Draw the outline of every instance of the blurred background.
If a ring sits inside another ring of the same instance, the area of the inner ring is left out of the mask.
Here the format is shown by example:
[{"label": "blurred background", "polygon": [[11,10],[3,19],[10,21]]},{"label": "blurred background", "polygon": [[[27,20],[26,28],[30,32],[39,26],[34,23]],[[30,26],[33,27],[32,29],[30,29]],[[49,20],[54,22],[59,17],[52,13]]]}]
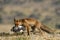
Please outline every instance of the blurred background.
[{"label": "blurred background", "polygon": [[38,20],[49,27],[50,27],[54,28],[52,27],[56,28],[60,28],[60,0],[0,0],[0,24],[13,24],[14,20],[13,21],[14,17],[17,17],[21,19],[24,18],[34,18]]}]

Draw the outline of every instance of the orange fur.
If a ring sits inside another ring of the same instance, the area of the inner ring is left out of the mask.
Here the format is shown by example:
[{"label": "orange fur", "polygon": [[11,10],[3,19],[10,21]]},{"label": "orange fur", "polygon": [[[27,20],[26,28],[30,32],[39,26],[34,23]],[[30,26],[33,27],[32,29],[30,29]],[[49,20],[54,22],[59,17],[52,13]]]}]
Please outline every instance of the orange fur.
[{"label": "orange fur", "polygon": [[29,26],[30,28],[31,26],[33,33],[36,27],[40,32],[42,35],[41,29],[45,30],[46,31],[51,32],[52,30],[44,25],[40,22],[35,19],[31,18],[26,18],[24,19],[14,19],[14,23],[16,26],[21,25],[23,24],[25,27],[27,31],[27,32],[29,36]]}]

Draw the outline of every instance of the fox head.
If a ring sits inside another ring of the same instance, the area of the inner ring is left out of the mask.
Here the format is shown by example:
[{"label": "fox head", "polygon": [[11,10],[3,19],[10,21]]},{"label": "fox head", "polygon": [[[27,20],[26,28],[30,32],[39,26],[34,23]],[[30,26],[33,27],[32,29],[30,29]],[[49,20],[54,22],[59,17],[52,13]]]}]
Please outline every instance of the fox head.
[{"label": "fox head", "polygon": [[22,24],[20,19],[15,19],[14,17],[14,24],[17,26]]}]

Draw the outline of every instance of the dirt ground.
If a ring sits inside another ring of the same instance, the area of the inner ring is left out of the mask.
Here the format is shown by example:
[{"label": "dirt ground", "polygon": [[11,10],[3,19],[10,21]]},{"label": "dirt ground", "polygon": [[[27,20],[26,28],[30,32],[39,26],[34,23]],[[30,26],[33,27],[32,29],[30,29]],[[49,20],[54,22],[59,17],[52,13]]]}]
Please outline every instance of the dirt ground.
[{"label": "dirt ground", "polygon": [[[43,35],[39,34],[40,33],[36,34],[31,33],[30,36],[25,35],[27,34],[23,35],[11,36],[0,36],[0,40],[60,40],[60,34],[54,33],[56,34],[49,34],[45,32],[43,32]],[[3,26],[1,23],[0,28],[0,33],[3,32],[9,33],[7,32],[11,33],[10,29],[11,29],[13,25],[7,24],[9,25],[4,24]],[[56,31],[59,32],[60,30]]]}]

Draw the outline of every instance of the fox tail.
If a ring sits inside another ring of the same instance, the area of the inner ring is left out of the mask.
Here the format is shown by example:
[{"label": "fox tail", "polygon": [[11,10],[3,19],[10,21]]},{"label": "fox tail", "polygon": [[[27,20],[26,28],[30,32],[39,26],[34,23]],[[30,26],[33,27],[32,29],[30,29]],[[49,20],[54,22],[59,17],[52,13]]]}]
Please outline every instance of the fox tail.
[{"label": "fox tail", "polygon": [[54,35],[54,30],[53,30],[45,25],[42,25],[41,28],[42,30],[48,33],[53,33]]}]

